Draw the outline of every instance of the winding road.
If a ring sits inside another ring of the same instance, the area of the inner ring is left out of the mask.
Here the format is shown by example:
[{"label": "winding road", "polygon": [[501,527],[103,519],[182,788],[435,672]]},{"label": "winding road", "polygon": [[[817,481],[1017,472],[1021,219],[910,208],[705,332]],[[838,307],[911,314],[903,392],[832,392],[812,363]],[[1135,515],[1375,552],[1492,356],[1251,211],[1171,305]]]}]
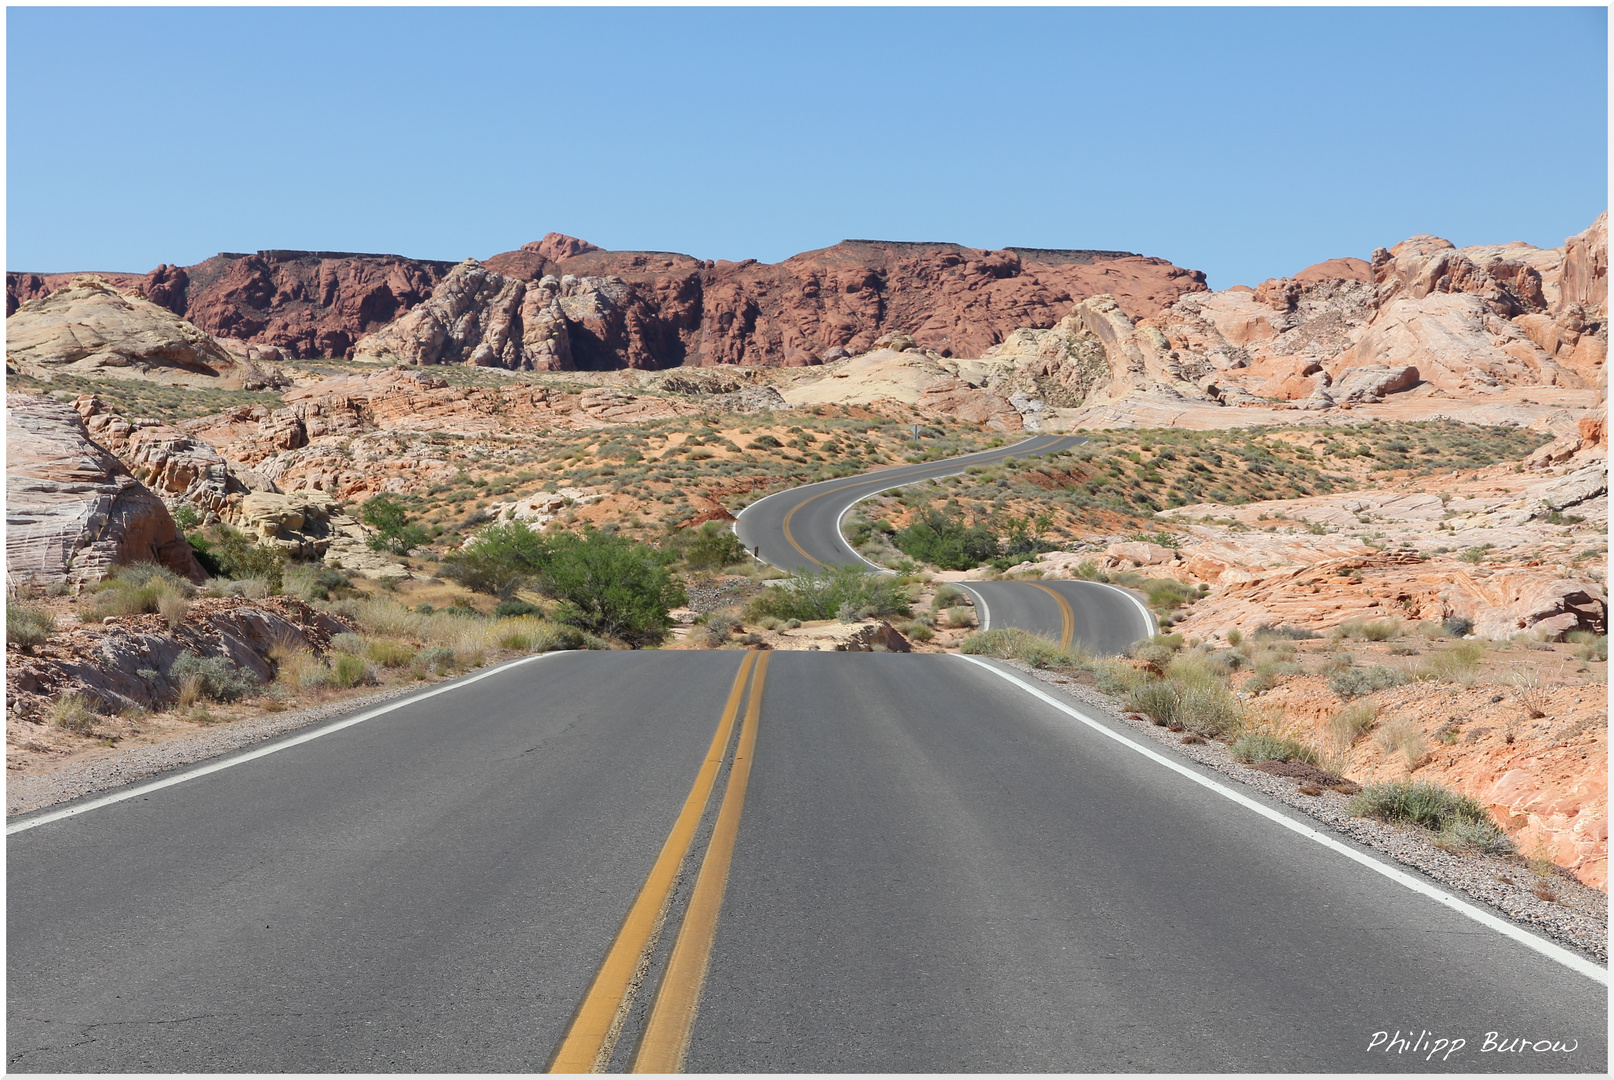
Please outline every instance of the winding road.
[{"label": "winding road", "polygon": [[[1136,734],[1114,717],[999,663],[965,656],[711,651],[563,652],[519,659],[206,764],[7,821],[7,1062],[10,1072],[649,1072],[1280,1071],[1607,1072],[1607,970]],[[1143,624],[1131,594],[1086,582],[971,583],[987,625],[1017,624],[1108,650]],[[833,520],[860,489],[840,480],[809,499],[796,494],[740,521],[747,543],[829,556]],[[783,541],[762,528],[776,509]]]},{"label": "winding road", "polygon": [[[762,560],[786,570],[812,569],[833,564],[861,564],[879,570],[852,549],[841,532],[840,521],[857,502],[885,490],[964,472],[969,467],[1058,452],[1086,442],[1084,438],[1067,436],[1035,436],[1013,445],[939,461],[894,468],[794,488],[762,498],[741,512],[734,528],[741,541]],[[1118,654],[1134,641],[1155,633],[1156,625],[1144,604],[1131,592],[1112,586],[1089,582],[1053,581],[1045,582],[972,582],[959,584],[974,596],[982,629],[1016,626],[1047,636],[1067,647],[1077,644],[1096,654]]]}]

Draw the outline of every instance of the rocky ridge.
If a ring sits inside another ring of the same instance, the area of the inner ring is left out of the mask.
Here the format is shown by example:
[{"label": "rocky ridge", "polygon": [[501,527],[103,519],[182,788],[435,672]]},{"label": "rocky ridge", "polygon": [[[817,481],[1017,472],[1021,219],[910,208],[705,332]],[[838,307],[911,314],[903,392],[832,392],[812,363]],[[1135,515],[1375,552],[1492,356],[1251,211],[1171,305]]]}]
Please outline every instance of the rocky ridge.
[{"label": "rocky ridge", "polygon": [[[269,251],[220,255],[191,267],[160,266],[149,274],[102,275],[116,288],[137,292],[216,336],[276,349],[293,358],[354,356],[361,339],[389,326],[443,289],[436,308],[458,312],[431,331],[429,318],[369,346],[369,355],[449,355],[447,362],[478,362],[545,370],[647,368],[716,364],[770,366],[813,364],[834,347],[863,352],[883,333],[900,328],[945,355],[975,355],[1019,326],[1053,324],[1078,298],[1108,292],[1135,315],[1149,314],[1185,292],[1204,291],[1204,275],[1134,253],[1013,248],[992,252],[953,244],[848,241],[772,264],[702,260],[668,252],[609,252],[554,232],[515,251],[460,264],[351,253]],[[67,285],[73,275],[12,272],[7,276],[8,314]]]}]

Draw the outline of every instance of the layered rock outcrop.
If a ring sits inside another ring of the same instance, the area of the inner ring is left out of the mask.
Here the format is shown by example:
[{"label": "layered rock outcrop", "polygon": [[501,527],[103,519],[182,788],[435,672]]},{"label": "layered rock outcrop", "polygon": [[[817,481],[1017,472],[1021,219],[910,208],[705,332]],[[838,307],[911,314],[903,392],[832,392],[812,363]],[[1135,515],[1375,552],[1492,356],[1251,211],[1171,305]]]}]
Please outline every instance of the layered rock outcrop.
[{"label": "layered rock outcrop", "polygon": [[207,578],[162,501],[128,472],[116,457],[90,439],[79,413],[70,405],[24,394],[7,394],[7,587],[102,580],[113,566],[137,562],[153,562],[199,583]]},{"label": "layered rock outcrop", "polygon": [[[139,292],[154,303],[185,318],[210,334],[280,349],[292,357],[344,357],[361,336],[388,323],[429,296],[433,287],[449,272],[454,263],[372,254],[269,250],[252,254],[224,253],[189,267],[162,265],[147,274],[102,274],[117,289]],[[67,285],[73,274],[7,274],[7,316],[22,303],[45,296]]]},{"label": "layered rock outcrop", "polygon": [[[457,361],[552,369],[596,370],[718,364],[776,366],[813,364],[828,350],[866,351],[884,333],[897,328],[945,356],[976,356],[1021,326],[1053,326],[1080,298],[1109,293],[1132,315],[1150,314],[1185,293],[1205,290],[1203,274],[1132,253],[1015,248],[989,251],[948,244],[848,241],[772,264],[704,260],[657,252],[607,252],[576,238],[554,235],[486,260],[474,288],[462,280],[438,307],[460,309],[440,325],[441,343],[425,321],[385,343],[396,354],[441,349]],[[216,336],[279,349],[290,357],[352,356],[358,341],[426,302],[456,264],[350,253],[263,251],[252,255],[224,254],[191,267],[162,266],[146,275],[108,275],[118,288],[133,289]],[[8,310],[64,287],[69,276],[8,273]],[[487,274],[503,279],[489,288]]]},{"label": "layered rock outcrop", "polygon": [[282,380],[277,374],[261,372],[249,362],[235,359],[203,330],[137,294],[125,295],[102,277],[87,275],[75,277],[64,287],[21,306],[6,320],[6,354],[8,367],[47,380],[58,374],[94,379],[131,378],[180,385],[256,388]]},{"label": "layered rock outcrop", "polygon": [[[1585,392],[1577,404],[1583,408],[1601,401],[1607,348],[1607,214],[1558,249],[1538,249],[1522,243],[1462,248],[1433,236],[1418,236],[1374,254],[1372,261],[1336,258],[1256,287],[1187,294],[1142,319],[1112,297],[1082,300],[1055,329],[1019,331],[983,357],[1036,371],[1036,389],[1046,394],[1054,385],[1081,392],[1076,402],[1047,400],[1053,414],[1082,405],[1071,415],[1051,415],[1051,422],[1068,426],[1152,423],[1176,410],[1192,426],[1226,426],[1186,415],[1222,406],[1316,410],[1376,404],[1395,394],[1480,403],[1526,386]],[[1105,370],[1096,370],[1078,343],[1101,347]],[[1031,385],[999,372],[1000,383],[1031,393]]]}]

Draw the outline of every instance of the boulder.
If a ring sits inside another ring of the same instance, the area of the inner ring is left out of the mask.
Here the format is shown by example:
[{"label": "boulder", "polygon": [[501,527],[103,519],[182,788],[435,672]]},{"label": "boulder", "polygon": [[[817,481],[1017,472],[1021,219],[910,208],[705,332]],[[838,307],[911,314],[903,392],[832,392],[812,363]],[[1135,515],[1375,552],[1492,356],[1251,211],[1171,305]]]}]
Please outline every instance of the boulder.
[{"label": "boulder", "polygon": [[1419,382],[1419,369],[1410,365],[1389,367],[1376,365],[1365,365],[1347,369],[1341,373],[1337,382],[1327,387],[1327,393],[1334,402],[1367,402],[1381,400],[1386,395],[1411,388]]},{"label": "boulder", "polygon": [[57,373],[92,379],[138,379],[180,385],[240,387],[249,384],[264,385],[264,379],[244,364],[240,364],[210,336],[192,324],[140,296],[122,294],[102,277],[86,275],[41,299],[22,304],[6,321],[7,363],[18,370],[48,381]]},{"label": "boulder", "polygon": [[327,492],[309,489],[287,493],[253,492],[241,499],[238,518],[239,526],[256,542],[284,550],[290,557],[321,560],[360,576],[383,580],[402,580],[413,576],[397,558],[369,548],[370,530],[344,511]]},{"label": "boulder", "polygon": [[113,566],[139,562],[156,563],[198,583],[207,578],[161,500],[131,475],[116,457],[90,439],[79,413],[70,405],[24,394],[7,394],[7,587],[93,582],[103,579]]}]

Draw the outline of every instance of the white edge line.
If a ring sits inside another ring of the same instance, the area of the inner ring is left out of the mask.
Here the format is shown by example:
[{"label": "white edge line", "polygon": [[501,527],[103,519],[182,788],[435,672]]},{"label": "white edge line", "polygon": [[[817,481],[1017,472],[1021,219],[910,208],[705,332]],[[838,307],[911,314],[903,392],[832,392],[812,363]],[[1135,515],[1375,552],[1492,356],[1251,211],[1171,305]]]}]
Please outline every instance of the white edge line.
[{"label": "white edge line", "polygon": [[1609,984],[1609,971],[1570,950],[1522,929],[1412,875],[1361,852],[1320,831],[1282,814],[1139,743],[996,666],[967,655],[955,654],[961,660],[980,666],[1106,736],[1238,804],[1449,908],[1605,986]]},{"label": "white edge line", "polygon": [[348,718],[243,754],[216,761],[200,767],[55,811],[6,825],[7,836],[172,786],[263,757],[361,723],[389,712],[468,685],[520,665],[564,653],[547,652],[518,659],[468,677],[371,709]]},{"label": "white edge line", "polygon": [[975,597],[976,604],[982,612],[979,628],[979,632],[985,633],[990,627],[990,611],[983,595],[964,582],[953,582],[952,584],[969,592]]},{"label": "white edge line", "polygon": [[1085,582],[1115,591],[1121,594],[1131,601],[1143,617],[1146,630],[1145,637],[1151,637],[1159,632],[1158,624],[1147,608],[1134,593],[1126,589],[1100,582]]}]

